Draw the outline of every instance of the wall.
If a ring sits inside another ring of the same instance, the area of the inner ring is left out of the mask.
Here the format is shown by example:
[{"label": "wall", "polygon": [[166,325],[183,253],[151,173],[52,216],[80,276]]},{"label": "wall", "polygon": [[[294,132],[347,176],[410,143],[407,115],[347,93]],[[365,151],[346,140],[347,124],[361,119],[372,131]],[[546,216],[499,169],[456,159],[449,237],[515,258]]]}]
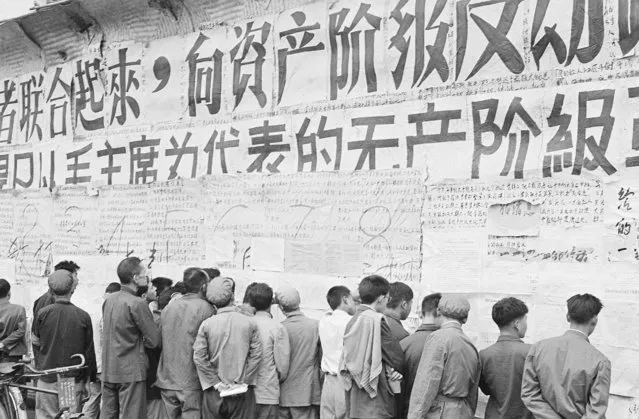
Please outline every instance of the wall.
[{"label": "wall", "polygon": [[530,342],[563,332],[566,298],[577,292],[594,292],[606,304],[592,342],[614,361],[610,418],[637,417],[639,392],[638,216],[639,116],[639,62],[635,54],[639,35],[639,10],[632,0],[527,0],[507,1],[449,0],[215,1],[193,0],[110,1],[84,0],[46,6],[25,17],[0,25],[0,248],[3,273],[19,284],[18,300],[28,306],[46,287],[46,276],[55,261],[68,257],[80,262],[82,283],[75,300],[97,316],[105,283],[115,280],[114,268],[125,255],[142,256],[155,274],[178,278],[186,265],[216,265],[239,280],[239,293],[251,280],[299,286],[305,309],[317,317],[326,306],[323,296],[329,287],[340,282],[354,286],[364,274],[377,273],[409,283],[420,298],[432,291],[467,293],[474,306],[466,330],[481,349],[496,340],[497,330],[490,318],[491,305],[504,295],[516,295],[530,303]]}]

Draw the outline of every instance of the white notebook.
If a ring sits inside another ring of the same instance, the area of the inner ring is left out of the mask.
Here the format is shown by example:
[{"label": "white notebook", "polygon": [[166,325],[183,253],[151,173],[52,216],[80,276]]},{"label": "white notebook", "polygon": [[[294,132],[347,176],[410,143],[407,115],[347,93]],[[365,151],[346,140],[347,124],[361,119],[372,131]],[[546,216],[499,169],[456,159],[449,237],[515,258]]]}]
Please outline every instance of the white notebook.
[{"label": "white notebook", "polygon": [[228,397],[246,393],[248,389],[248,385],[246,384],[234,384],[224,390],[220,391],[220,397],[225,398],[223,397]]}]

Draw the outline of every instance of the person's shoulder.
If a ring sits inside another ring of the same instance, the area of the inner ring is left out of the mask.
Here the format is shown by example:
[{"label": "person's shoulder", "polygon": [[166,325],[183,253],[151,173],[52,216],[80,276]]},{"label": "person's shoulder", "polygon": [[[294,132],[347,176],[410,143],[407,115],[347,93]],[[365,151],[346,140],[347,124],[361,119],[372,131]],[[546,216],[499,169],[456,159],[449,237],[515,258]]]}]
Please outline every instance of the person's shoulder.
[{"label": "person's shoulder", "polygon": [[611,362],[607,356],[602,353],[599,349],[592,345],[590,345],[592,354],[597,361],[597,362],[603,364],[607,364],[609,367],[611,364]]},{"label": "person's shoulder", "polygon": [[319,320],[304,316],[303,319],[303,323],[309,327],[312,327],[317,328],[319,324]]},{"label": "person's shoulder", "polygon": [[417,333],[413,333],[413,334],[408,336],[404,338],[399,342],[401,347],[405,351],[412,346],[418,342],[420,338],[418,334]]},{"label": "person's shoulder", "polygon": [[529,352],[532,346],[533,345],[522,341],[521,342],[517,342],[517,343],[515,346],[516,350],[520,353],[524,354],[525,355]]},{"label": "person's shoulder", "polygon": [[74,304],[71,304],[71,306],[78,316],[87,320],[91,321],[91,317],[89,313],[85,310],[79,307]]},{"label": "person's shoulder", "polygon": [[482,360],[487,359],[494,355],[496,351],[496,343],[493,343],[487,347],[480,350],[479,351],[479,355]]},{"label": "person's shoulder", "polygon": [[44,315],[45,315],[50,312],[58,310],[55,304],[50,304],[43,307],[39,310],[38,311],[38,315],[37,313],[36,318],[40,316],[41,314]]},{"label": "person's shoulder", "polygon": [[562,334],[558,336],[550,337],[538,341],[529,346],[529,353],[541,352],[540,351],[549,349],[557,346],[566,339]]},{"label": "person's shoulder", "polygon": [[20,312],[25,312],[26,314],[26,310],[24,306],[18,304],[10,303],[9,302],[9,306],[13,311]]}]

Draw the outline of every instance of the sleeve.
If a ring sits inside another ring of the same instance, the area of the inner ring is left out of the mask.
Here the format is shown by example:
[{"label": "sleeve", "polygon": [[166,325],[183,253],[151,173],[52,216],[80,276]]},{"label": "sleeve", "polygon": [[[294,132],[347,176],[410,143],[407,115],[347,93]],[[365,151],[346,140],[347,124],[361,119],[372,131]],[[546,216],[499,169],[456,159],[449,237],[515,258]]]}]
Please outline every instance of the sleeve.
[{"label": "sleeve", "polygon": [[597,376],[596,376],[590,391],[590,395],[585,414],[582,418],[595,419],[605,419],[609,398],[611,371],[611,365],[610,360],[606,359],[598,364]]},{"label": "sleeve", "polygon": [[425,418],[437,396],[442,378],[446,354],[445,342],[441,341],[436,335],[430,335],[427,339],[424,347],[411,394],[409,411],[408,416],[409,419],[421,419]]},{"label": "sleeve", "polygon": [[535,418],[546,419],[560,419],[560,417],[545,400],[542,394],[538,376],[534,366],[535,362],[535,348],[533,347],[529,352],[526,358],[522,380],[521,399],[529,411],[533,414]]},{"label": "sleeve", "polygon": [[257,377],[256,377],[262,357],[262,342],[256,325],[252,321],[252,328],[249,351],[246,363],[246,367],[245,384],[254,385]]},{"label": "sleeve", "polygon": [[389,366],[399,372],[403,371],[404,365],[404,353],[398,341],[394,338],[390,327],[384,318],[382,318],[381,325],[382,356],[382,360]]},{"label": "sleeve", "polygon": [[40,346],[40,331],[41,317],[39,312],[34,318],[32,324],[32,334],[31,338],[32,342],[32,345],[34,349],[34,355],[37,358]]},{"label": "sleeve", "polygon": [[210,361],[209,354],[207,333],[205,327],[205,322],[200,327],[193,348],[193,358],[197,371],[199,379],[203,389],[206,390],[216,385],[222,381],[219,377],[217,369]]},{"label": "sleeve", "polygon": [[140,300],[133,304],[131,308],[133,321],[141,332],[144,338],[145,346],[149,348],[155,348],[160,346],[160,332],[158,327],[149,308],[144,301]]},{"label": "sleeve", "polygon": [[15,330],[5,338],[2,342],[7,350],[10,350],[17,346],[19,342],[24,340],[25,336],[26,328],[26,311],[23,307],[19,307],[17,324]]},{"label": "sleeve", "polygon": [[490,389],[486,380],[486,375],[485,370],[484,368],[486,363],[486,359],[482,352],[480,352],[480,376],[479,387],[483,393],[487,396],[491,396]]},{"label": "sleeve", "polygon": [[97,378],[97,366],[95,350],[94,341],[93,331],[93,327],[92,322],[90,316],[86,313],[85,320],[86,324],[85,333],[85,349],[84,354],[86,362],[88,369],[88,377],[90,382],[95,382]]},{"label": "sleeve", "polygon": [[40,299],[39,297],[34,303],[33,310],[33,321],[31,327],[31,332],[34,333],[35,333],[35,320],[37,316],[37,310]]},{"label": "sleeve", "polygon": [[280,326],[276,330],[274,338],[274,355],[276,368],[280,382],[284,381],[288,376],[290,361],[290,343],[288,333],[284,327]]},{"label": "sleeve", "polygon": [[468,397],[467,396],[467,401],[472,410],[473,413],[475,413],[477,408],[478,400],[478,394],[479,378],[481,375],[481,362],[478,357],[477,369],[477,373],[476,375],[477,379],[472,382]]}]

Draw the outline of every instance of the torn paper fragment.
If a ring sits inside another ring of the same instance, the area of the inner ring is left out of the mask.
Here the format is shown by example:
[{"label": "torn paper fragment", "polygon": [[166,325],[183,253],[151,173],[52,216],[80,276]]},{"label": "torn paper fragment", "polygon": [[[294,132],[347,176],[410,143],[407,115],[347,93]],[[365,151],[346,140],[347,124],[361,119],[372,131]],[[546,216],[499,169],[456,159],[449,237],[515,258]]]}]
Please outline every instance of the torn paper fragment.
[{"label": "torn paper fragment", "polygon": [[490,206],[488,210],[487,227],[490,235],[499,236],[538,236],[540,231],[541,223],[541,214],[540,205],[536,205],[524,200],[517,200],[507,204],[495,204]]}]

